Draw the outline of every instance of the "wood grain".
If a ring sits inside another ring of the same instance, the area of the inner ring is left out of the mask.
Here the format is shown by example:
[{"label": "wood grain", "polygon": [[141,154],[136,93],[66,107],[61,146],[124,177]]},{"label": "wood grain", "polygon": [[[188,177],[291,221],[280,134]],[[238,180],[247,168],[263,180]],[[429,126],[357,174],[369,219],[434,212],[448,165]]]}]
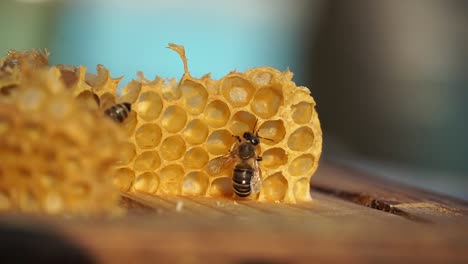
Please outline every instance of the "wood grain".
[{"label": "wood grain", "polygon": [[101,263],[318,263],[389,263],[393,262],[414,263],[468,263],[468,207],[466,202],[410,187],[400,185],[367,175],[351,169],[323,163],[318,174],[312,178],[311,188],[312,202],[292,205],[277,203],[262,203],[225,199],[216,200],[202,197],[153,196],[142,193],[122,194],[122,206],[128,209],[127,217],[115,219],[73,219],[69,220],[40,216],[4,215],[0,226],[36,232],[55,233],[65,241],[73,244],[91,260]]}]

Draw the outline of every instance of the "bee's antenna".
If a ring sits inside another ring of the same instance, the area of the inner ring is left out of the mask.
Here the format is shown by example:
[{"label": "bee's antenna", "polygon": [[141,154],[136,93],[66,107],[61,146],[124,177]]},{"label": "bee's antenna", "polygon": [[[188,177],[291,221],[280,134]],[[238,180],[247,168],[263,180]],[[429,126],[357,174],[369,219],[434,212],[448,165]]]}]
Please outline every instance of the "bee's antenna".
[{"label": "bee's antenna", "polygon": [[257,123],[258,125],[258,118],[257,118],[254,125],[252,132],[253,134],[257,135],[258,129],[256,132]]},{"label": "bee's antenna", "polygon": [[270,140],[268,141],[274,142],[274,140],[272,139],[259,136],[258,137],[258,133],[256,136],[261,139]]}]

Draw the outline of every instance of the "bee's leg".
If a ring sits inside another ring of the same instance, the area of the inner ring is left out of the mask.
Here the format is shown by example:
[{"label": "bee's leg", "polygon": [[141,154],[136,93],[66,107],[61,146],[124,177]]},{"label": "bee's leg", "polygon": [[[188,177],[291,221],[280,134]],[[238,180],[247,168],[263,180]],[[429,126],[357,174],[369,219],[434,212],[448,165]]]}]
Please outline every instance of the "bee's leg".
[{"label": "bee's leg", "polygon": [[258,161],[262,161],[264,159],[260,156],[257,156],[256,160]]},{"label": "bee's leg", "polygon": [[232,135],[232,137],[234,137],[239,141],[237,142],[241,142],[241,138],[240,137],[236,135]]}]

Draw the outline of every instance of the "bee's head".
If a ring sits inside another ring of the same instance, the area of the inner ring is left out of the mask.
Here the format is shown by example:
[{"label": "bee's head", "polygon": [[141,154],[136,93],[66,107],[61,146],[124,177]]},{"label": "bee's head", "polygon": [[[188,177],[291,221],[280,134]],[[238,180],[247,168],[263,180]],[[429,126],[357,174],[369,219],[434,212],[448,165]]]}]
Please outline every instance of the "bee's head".
[{"label": "bee's head", "polygon": [[250,132],[246,132],[243,134],[243,138],[250,142],[251,144],[255,146],[259,144],[260,142],[259,138],[257,136]]}]

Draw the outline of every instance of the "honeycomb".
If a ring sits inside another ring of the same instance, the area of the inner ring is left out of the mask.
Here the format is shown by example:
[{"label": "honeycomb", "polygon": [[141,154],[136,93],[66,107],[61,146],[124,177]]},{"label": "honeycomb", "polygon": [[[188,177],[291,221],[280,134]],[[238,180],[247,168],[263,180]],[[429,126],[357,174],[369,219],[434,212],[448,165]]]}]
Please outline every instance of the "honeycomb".
[{"label": "honeycomb", "polygon": [[[62,73],[56,68],[46,68],[47,61],[42,60],[42,65],[35,61],[24,60],[19,54],[17,59],[10,56],[2,61],[0,69],[0,148],[0,210],[17,210],[27,212],[40,212],[63,215],[105,215],[122,213],[118,208],[119,192],[113,183],[114,165],[119,158],[114,154],[119,152],[120,144],[125,139],[119,128],[99,111],[93,109],[77,100],[69,90],[65,88],[61,79]],[[23,58],[37,58],[27,52]]]},{"label": "honeycomb", "polygon": [[129,102],[132,110],[127,118],[119,125],[126,136],[126,140],[119,150],[121,158],[116,164],[115,181],[123,192],[143,192],[160,195],[193,195],[234,198],[231,179],[232,167],[213,172],[207,165],[210,161],[229,152],[235,143],[235,136],[240,136],[247,131],[257,132],[260,137],[270,139],[261,141],[256,153],[264,158],[260,165],[263,183],[260,193],[247,198],[262,201],[283,201],[289,203],[310,200],[309,187],[310,178],[317,168],[322,146],[322,134],[314,100],[307,88],[297,86],[292,80],[293,74],[287,69],[284,73],[269,67],[252,68],[244,73],[233,71],[219,80],[212,79],[209,74],[197,79],[190,75],[183,46],[170,44],[169,48],[178,53],[184,65],[184,74],[180,80],[156,78],[148,81],[141,72],[138,79],[130,82],[122,89],[121,95],[117,95],[117,85],[121,78],[111,78],[108,70],[101,65],[97,65],[97,74],[86,73],[85,67],[58,66],[62,73],[62,78],[77,98],[92,107],[99,107],[102,111],[117,103]]}]

